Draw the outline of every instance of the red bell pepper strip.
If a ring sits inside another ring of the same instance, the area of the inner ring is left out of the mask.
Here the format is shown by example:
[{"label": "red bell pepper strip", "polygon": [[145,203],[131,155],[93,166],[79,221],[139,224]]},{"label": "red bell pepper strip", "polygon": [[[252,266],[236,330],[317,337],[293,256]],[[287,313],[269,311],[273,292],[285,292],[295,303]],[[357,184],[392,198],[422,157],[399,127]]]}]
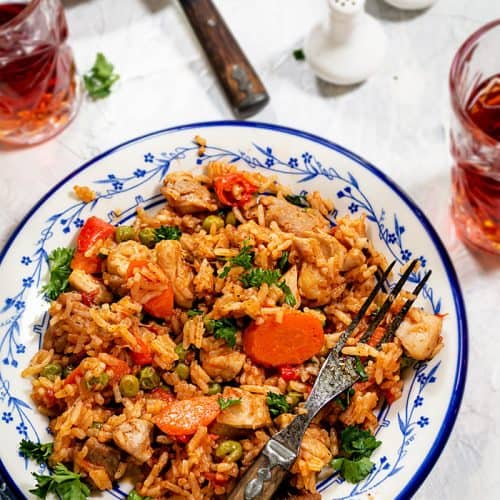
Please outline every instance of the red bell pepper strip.
[{"label": "red bell pepper strip", "polygon": [[231,173],[222,176],[216,177],[214,181],[215,190],[219,200],[222,204],[230,206],[237,206],[241,207],[247,203],[258,189],[258,187],[248,181],[246,177],[240,173]]}]

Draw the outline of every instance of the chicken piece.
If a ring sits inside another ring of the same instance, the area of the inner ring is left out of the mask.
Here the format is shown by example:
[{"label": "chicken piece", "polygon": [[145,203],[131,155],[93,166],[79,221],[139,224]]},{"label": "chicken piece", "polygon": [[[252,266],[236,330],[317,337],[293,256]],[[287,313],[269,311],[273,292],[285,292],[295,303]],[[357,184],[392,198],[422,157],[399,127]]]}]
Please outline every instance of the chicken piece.
[{"label": "chicken piece", "polygon": [[304,261],[320,266],[326,265],[328,260],[333,257],[337,258],[339,269],[343,264],[344,258],[346,254],[346,249],[334,236],[324,233],[304,232],[304,237],[294,237],[293,242],[294,248],[299,254]]},{"label": "chicken piece", "polygon": [[396,332],[396,336],[401,342],[405,352],[410,357],[420,361],[432,358],[442,347],[442,339],[441,335],[442,325],[442,318],[436,315],[428,313],[420,309],[411,309],[407,317],[401,324]]},{"label": "chicken piece", "polygon": [[357,248],[351,248],[345,256],[342,267],[342,271],[345,272],[350,271],[355,268],[360,266],[366,262],[366,258],[361,250]]},{"label": "chicken piece", "polygon": [[76,269],[71,272],[68,280],[70,285],[75,289],[91,298],[91,301],[96,304],[109,303],[113,301],[113,296],[103,283],[91,275],[82,270]]},{"label": "chicken piece", "polygon": [[194,295],[192,290],[193,286],[193,280],[194,276],[190,266],[184,260],[182,254],[182,248],[180,243],[175,240],[162,240],[156,245],[155,250],[158,263],[168,277],[172,285],[173,289],[175,302],[180,306],[186,308],[191,308]]},{"label": "chicken piece", "polygon": [[226,399],[241,399],[241,402],[233,405],[221,412],[217,418],[218,423],[234,427],[245,429],[257,429],[271,424],[272,423],[268,408],[266,401],[266,396],[256,394],[252,394],[246,391],[240,389],[229,387],[225,387],[222,397]]},{"label": "chicken piece", "polygon": [[202,367],[215,381],[229,381],[233,379],[241,372],[246,358],[245,354],[232,349],[226,346],[221,346],[223,347],[206,350],[202,350],[200,356]]},{"label": "chicken piece", "polygon": [[195,291],[198,297],[204,297],[208,294],[212,294],[214,290],[215,280],[214,274],[214,270],[210,264],[207,259],[203,259],[198,272],[194,279],[194,285]]},{"label": "chicken piece", "polygon": [[161,192],[165,197],[171,207],[181,214],[188,214],[207,211],[213,212],[217,210],[218,206],[215,198],[208,188],[195,179],[191,173],[185,172],[167,174],[164,180],[164,185],[161,189]]},{"label": "chicken piece", "polygon": [[333,284],[327,275],[322,274],[320,270],[315,266],[308,263],[304,263],[301,268],[298,280],[298,285],[301,296],[314,303],[315,306],[320,306],[330,303],[332,296]]},{"label": "chicken piece", "polygon": [[296,206],[282,199],[270,196],[262,196],[260,202],[267,207],[266,214],[266,222],[269,226],[270,222],[274,221],[279,225],[282,230],[293,233],[300,236],[309,231],[313,231],[317,230],[328,231],[330,227],[329,223],[317,210],[311,209],[304,209]]},{"label": "chicken piece", "polygon": [[151,445],[151,432],[154,426],[151,422],[138,418],[134,418],[116,427],[113,433],[113,439],[117,446],[134,457],[139,463],[143,463],[150,459],[153,453]]},{"label": "chicken piece", "polygon": [[108,272],[124,279],[127,277],[127,273],[130,262],[134,260],[147,260],[151,258],[151,251],[145,246],[133,240],[129,240],[118,244],[115,248],[110,251],[106,263]]},{"label": "chicken piece", "polygon": [[86,441],[85,447],[86,446],[88,450],[85,460],[96,466],[103,467],[110,481],[112,482],[120,463],[120,452],[113,447],[100,443],[96,438],[92,437]]}]

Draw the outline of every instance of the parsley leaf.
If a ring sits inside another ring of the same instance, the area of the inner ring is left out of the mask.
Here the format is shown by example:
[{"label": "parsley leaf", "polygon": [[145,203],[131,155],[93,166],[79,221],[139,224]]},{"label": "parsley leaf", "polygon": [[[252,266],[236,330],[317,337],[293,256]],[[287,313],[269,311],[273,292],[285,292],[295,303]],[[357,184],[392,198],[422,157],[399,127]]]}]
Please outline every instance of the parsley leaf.
[{"label": "parsley leaf", "polygon": [[296,60],[301,61],[305,60],[305,55],[303,49],[300,48],[293,51],[293,55]]},{"label": "parsley leaf", "polygon": [[290,407],[289,403],[286,401],[286,397],[284,395],[278,394],[272,392],[268,392],[266,400],[271,416],[274,418],[283,413],[287,413],[289,411]]},{"label": "parsley leaf", "polygon": [[289,253],[288,251],[284,251],[280,257],[279,261],[278,262],[278,266],[279,270],[283,273],[286,269],[288,265],[288,261]]},{"label": "parsley leaf", "polygon": [[107,60],[103,54],[99,52],[96,56],[96,59],[93,66],[89,72],[83,76],[86,89],[90,97],[95,100],[106,97],[110,94],[112,85],[119,79],[119,75],[113,72],[114,66]]},{"label": "parsley leaf", "polygon": [[372,435],[370,431],[364,430],[354,426],[348,426],[341,432],[341,450],[343,454],[349,458],[356,459],[367,457],[370,457],[373,451],[381,445],[381,441],[376,440],[375,436]]},{"label": "parsley leaf", "polygon": [[145,497],[141,495],[134,489],[130,491],[126,498],[128,499],[126,500],[152,500],[152,498],[148,496]]},{"label": "parsley leaf", "polygon": [[187,316],[190,318],[192,318],[198,315],[202,315],[203,313],[201,310],[192,308],[194,309],[189,309],[187,312]]},{"label": "parsley leaf", "polygon": [[382,445],[370,432],[355,426],[348,426],[341,432],[341,450],[342,456],[335,458],[330,463],[331,467],[339,471],[346,481],[353,483],[359,482],[370,474],[374,464],[369,458],[375,449]]},{"label": "parsley leaf", "polygon": [[247,288],[254,287],[258,288],[264,283],[268,284],[269,286],[276,283],[281,276],[280,270],[273,270],[258,268],[254,268],[240,276],[240,280],[244,287]]},{"label": "parsley leaf", "polygon": [[217,401],[222,411],[236,404],[241,404],[241,398],[233,399],[229,398],[225,398],[219,397]]},{"label": "parsley leaf", "polygon": [[247,240],[245,240],[242,247],[240,251],[236,256],[229,259],[229,263],[225,265],[222,271],[219,275],[220,278],[226,278],[231,268],[236,266],[240,266],[247,270],[252,268],[252,262],[255,254],[250,245],[249,247]]},{"label": "parsley leaf", "polygon": [[161,240],[179,240],[182,234],[182,232],[178,227],[174,226],[162,226],[154,230],[157,242]]},{"label": "parsley leaf", "polygon": [[216,339],[223,339],[229,347],[234,347],[236,343],[236,336],[237,328],[235,320],[232,318],[223,318],[219,320],[210,320],[206,321],[206,327],[208,332],[213,334]]},{"label": "parsley leaf", "polygon": [[360,381],[364,381],[368,380],[368,376],[365,371],[364,367],[359,357],[356,357],[355,360],[355,367],[354,367],[356,371],[360,376]]},{"label": "parsley leaf", "polygon": [[47,461],[53,450],[53,442],[44,444],[37,443],[24,439],[20,443],[19,448],[20,454],[26,458],[35,460],[39,464],[47,463]]},{"label": "parsley leaf", "polygon": [[48,257],[50,274],[49,283],[42,288],[42,291],[52,300],[56,300],[59,295],[67,289],[68,285],[68,279],[71,272],[70,264],[74,254],[74,249],[60,247],[53,250]]},{"label": "parsley leaf", "polygon": [[299,207],[304,208],[310,208],[310,205],[305,195],[286,195],[285,198],[288,202]]},{"label": "parsley leaf", "polygon": [[81,481],[81,475],[70,470],[64,464],[58,464],[54,467],[52,475],[42,475],[35,473],[32,475],[37,479],[36,488],[29,490],[32,493],[40,498],[45,499],[50,492],[54,493],[62,500],[85,500],[90,494],[90,490],[88,486]]},{"label": "parsley leaf", "polygon": [[292,307],[296,305],[296,299],[288,285],[283,281],[277,285],[283,292],[285,296],[284,299],[284,303]]},{"label": "parsley leaf", "polygon": [[362,480],[369,475],[374,465],[374,463],[367,457],[356,460],[352,460],[340,457],[332,460],[330,464],[334,469],[339,471],[343,478],[350,483],[356,483]]}]

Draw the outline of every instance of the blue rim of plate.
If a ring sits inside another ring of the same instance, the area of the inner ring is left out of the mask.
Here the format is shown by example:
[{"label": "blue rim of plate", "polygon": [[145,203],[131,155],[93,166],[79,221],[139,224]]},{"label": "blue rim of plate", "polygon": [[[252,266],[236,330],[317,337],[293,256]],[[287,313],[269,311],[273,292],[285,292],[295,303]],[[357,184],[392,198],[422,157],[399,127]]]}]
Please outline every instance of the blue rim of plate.
[{"label": "blue rim of plate", "polygon": [[[411,498],[426,478],[437,461],[447,442],[456,420],[462,399],[465,385],[468,360],[468,329],[464,301],[456,272],[442,241],[430,222],[413,200],[392,180],[376,167],[359,156],[339,145],[316,135],[293,128],[261,122],[230,120],[222,120],[187,124],[159,130],[126,141],[98,155],[79,167],[60,181],[37,202],[14,230],[0,253],[0,265],[17,236],[36,211],[63,185],[74,176],[106,157],[132,144],[140,142],[151,137],[191,129],[215,127],[239,127],[265,129],[306,139],[331,149],[349,158],[368,170],[391,188],[408,206],[419,220],[427,232],[437,250],[445,268],[452,292],[457,315],[458,333],[458,353],[453,392],[445,417],[432,446],[419,468],[395,499]],[[20,498],[26,498],[13,480],[2,461],[0,459],[0,473],[12,491]]]}]

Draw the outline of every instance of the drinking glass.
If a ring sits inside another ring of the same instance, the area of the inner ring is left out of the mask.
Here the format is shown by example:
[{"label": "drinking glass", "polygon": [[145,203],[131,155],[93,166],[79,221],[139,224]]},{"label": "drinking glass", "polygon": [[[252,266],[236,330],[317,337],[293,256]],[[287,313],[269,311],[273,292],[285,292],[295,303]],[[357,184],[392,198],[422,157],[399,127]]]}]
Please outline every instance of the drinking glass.
[{"label": "drinking glass", "polygon": [[451,135],[451,151],[454,162],[452,169],[452,213],[458,234],[462,240],[473,247],[500,255],[500,20],[496,20],[482,27],[467,39],[456,54],[451,67],[449,83],[451,95],[452,112]]},{"label": "drinking glass", "polygon": [[18,145],[25,145],[39,143],[58,133],[74,118],[80,104],[81,88],[71,50],[67,43],[68,30],[64,11],[60,0],[4,1],[0,0],[0,142]]}]

